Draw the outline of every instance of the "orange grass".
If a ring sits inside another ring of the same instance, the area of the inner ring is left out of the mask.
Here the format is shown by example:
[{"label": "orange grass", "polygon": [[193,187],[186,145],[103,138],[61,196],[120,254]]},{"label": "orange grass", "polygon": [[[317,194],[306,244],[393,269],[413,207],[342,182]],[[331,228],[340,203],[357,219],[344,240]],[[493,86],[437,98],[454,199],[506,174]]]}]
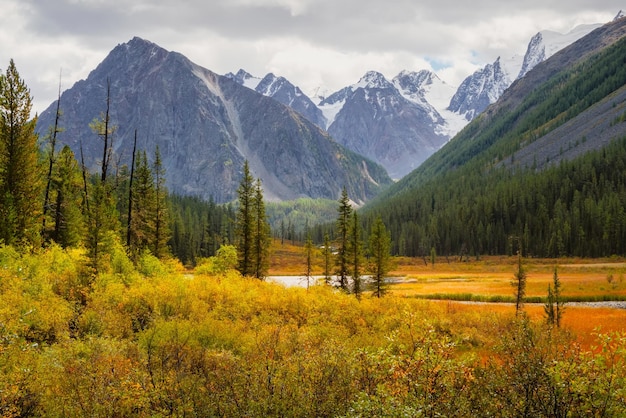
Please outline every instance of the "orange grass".
[{"label": "orange grass", "polygon": [[[453,294],[470,294],[488,296],[513,296],[512,282],[517,268],[517,257],[491,257],[484,260],[469,262],[442,262],[427,266],[420,260],[413,260],[415,264],[409,264],[405,258],[392,274],[402,278],[393,289],[406,295]],[[558,267],[558,273],[563,289],[561,294],[565,297],[590,297],[595,296],[626,297],[626,264],[622,260],[611,262],[604,260],[548,260],[524,260],[523,265],[527,275],[526,295],[530,297],[544,297],[553,279],[554,267]]]},{"label": "orange grass", "polygon": [[[600,333],[604,334],[617,331],[624,331],[626,327],[626,310],[622,309],[587,307],[572,305],[566,305],[562,322],[563,328],[572,332],[580,346],[588,350],[597,344],[596,335]],[[441,304],[447,304],[449,310],[453,310],[455,314],[489,315],[489,314],[514,316],[515,309],[512,304],[500,303],[471,303],[440,301]],[[525,304],[523,309],[533,321],[540,321],[544,319],[543,304]]]},{"label": "orange grass", "polygon": [[[395,265],[390,275],[399,280],[389,288],[394,295],[405,296],[440,294],[473,294],[479,296],[497,296],[512,297],[515,291],[511,285],[517,267],[518,257],[490,256],[478,260],[460,261],[456,258],[438,257],[435,265],[418,258],[398,257],[394,259]],[[527,276],[526,295],[532,297],[545,297],[556,266],[562,286],[562,296],[567,297],[626,296],[626,260],[619,258],[605,259],[522,259]],[[568,304],[564,313],[562,326],[572,331],[581,345],[589,349],[594,344],[596,331],[603,333],[626,330],[626,309],[587,307]],[[302,245],[274,240],[269,275],[302,275],[306,269],[304,249]],[[514,315],[514,306],[506,303],[466,303],[441,301],[456,312],[477,315]],[[532,320],[544,320],[543,304],[526,304],[524,309]],[[321,256],[318,249],[314,261],[313,274],[322,274],[323,270]]]}]

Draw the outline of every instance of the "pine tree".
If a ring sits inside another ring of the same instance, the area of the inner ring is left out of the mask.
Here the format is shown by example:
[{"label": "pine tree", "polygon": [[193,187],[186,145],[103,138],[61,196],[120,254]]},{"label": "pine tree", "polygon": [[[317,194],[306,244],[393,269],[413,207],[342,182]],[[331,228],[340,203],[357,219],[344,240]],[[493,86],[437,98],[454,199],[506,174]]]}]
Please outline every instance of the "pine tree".
[{"label": "pine tree", "polygon": [[262,181],[258,178],[254,187],[253,210],[254,225],[253,236],[253,249],[254,271],[254,276],[260,280],[266,277],[269,266],[269,250],[271,242],[271,231],[267,219],[263,197]]},{"label": "pine tree", "polygon": [[254,180],[250,172],[248,162],[245,160],[243,168],[243,175],[237,191],[239,204],[236,217],[236,246],[239,259],[238,266],[238,271],[244,276],[250,276],[254,275],[253,245],[254,233],[254,199],[255,193]]},{"label": "pine tree", "polygon": [[352,210],[345,186],[339,201],[338,216],[336,223],[337,235],[337,256],[335,261],[336,269],[336,273],[339,278],[339,287],[343,290],[347,292],[349,291],[348,280],[350,264],[349,255],[349,233]]},{"label": "pine tree", "polygon": [[391,257],[390,252],[391,242],[391,238],[380,216],[375,221],[372,227],[369,238],[369,252],[371,259],[371,267],[374,291],[373,294],[380,299],[387,291],[388,284],[385,279],[391,268]]},{"label": "pine tree", "polygon": [[15,243],[35,245],[39,244],[40,238],[42,204],[40,199],[42,190],[41,168],[38,163],[38,153],[37,136],[34,131],[37,118],[29,119],[33,101],[29,90],[20,76],[12,59],[5,75],[0,75],[0,238],[6,245]]}]

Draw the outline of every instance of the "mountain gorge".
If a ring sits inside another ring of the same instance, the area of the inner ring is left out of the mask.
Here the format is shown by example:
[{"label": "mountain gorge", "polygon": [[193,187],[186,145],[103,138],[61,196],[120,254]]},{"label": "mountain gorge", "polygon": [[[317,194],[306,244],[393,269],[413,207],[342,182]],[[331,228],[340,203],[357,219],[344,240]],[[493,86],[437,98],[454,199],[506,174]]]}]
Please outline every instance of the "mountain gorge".
[{"label": "mountain gorge", "polygon": [[554,257],[571,255],[596,257],[624,253],[626,238],[626,182],[624,164],[626,160],[626,19],[619,19],[597,29],[540,63],[506,90],[497,102],[490,106],[449,142],[417,169],[384,192],[365,211],[369,214],[381,214],[391,229],[397,252],[406,255],[427,254],[433,247],[438,254],[504,254],[520,251],[526,256]]},{"label": "mountain gorge", "polygon": [[[134,132],[138,134],[138,147],[151,153],[158,145],[167,174],[167,186],[175,193],[195,195],[218,202],[228,202],[235,198],[243,162],[248,159],[253,175],[262,179],[266,197],[270,200],[285,200],[303,197],[336,199],[345,186],[352,201],[362,204],[391,182],[384,169],[336,143],[328,134],[292,109],[195,64],[180,54],[167,51],[145,40],[134,38],[130,42],[118,45],[86,79],[78,82],[61,96],[62,122],[63,132],[58,135],[59,141],[69,145],[78,156],[82,146],[87,166],[95,168],[99,163],[103,147],[96,134],[90,131],[89,124],[105,110],[108,84],[110,84],[111,121],[117,128],[113,135],[116,159],[129,163],[132,151]],[[38,119],[37,131],[42,135],[53,125],[56,105],[52,104]]]}]

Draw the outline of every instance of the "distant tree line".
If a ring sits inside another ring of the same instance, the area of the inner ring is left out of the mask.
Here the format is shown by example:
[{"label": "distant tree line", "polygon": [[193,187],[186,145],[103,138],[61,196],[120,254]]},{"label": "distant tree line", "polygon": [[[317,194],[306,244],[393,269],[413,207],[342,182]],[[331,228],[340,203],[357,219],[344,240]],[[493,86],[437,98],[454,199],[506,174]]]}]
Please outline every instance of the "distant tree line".
[{"label": "distant tree line", "polygon": [[232,203],[224,205],[218,205],[211,199],[207,201],[195,196],[170,195],[168,202],[172,220],[171,225],[172,235],[169,243],[173,255],[186,265],[195,265],[199,259],[214,256],[221,245],[235,245],[235,230],[234,226],[235,216],[235,207]]}]

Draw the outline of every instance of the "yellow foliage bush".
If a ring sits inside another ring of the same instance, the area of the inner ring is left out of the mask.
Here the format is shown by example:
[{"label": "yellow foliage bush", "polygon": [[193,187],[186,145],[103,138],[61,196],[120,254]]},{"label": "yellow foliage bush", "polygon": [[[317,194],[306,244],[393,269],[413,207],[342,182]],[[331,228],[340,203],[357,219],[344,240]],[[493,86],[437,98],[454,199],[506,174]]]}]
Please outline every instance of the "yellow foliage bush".
[{"label": "yellow foliage bush", "polygon": [[[136,267],[119,251],[110,258],[109,268],[95,277],[89,274],[84,252],[51,246],[37,254],[19,254],[10,247],[0,247],[0,416],[94,416],[415,416],[419,415],[470,416],[486,411],[507,417],[528,410],[534,417],[550,410],[588,411],[590,415],[608,413],[613,416],[624,414],[626,340],[621,336],[602,337],[603,350],[588,353],[574,350],[568,335],[508,316],[478,315],[438,303],[392,295],[382,298],[364,297],[360,300],[327,286],[290,287],[243,277],[231,269],[216,271],[212,265],[191,275],[174,262],[161,262],[147,253],[140,256]],[[565,391],[558,386],[569,379],[576,384]],[[532,396],[523,397],[523,389],[532,385]]]}]

